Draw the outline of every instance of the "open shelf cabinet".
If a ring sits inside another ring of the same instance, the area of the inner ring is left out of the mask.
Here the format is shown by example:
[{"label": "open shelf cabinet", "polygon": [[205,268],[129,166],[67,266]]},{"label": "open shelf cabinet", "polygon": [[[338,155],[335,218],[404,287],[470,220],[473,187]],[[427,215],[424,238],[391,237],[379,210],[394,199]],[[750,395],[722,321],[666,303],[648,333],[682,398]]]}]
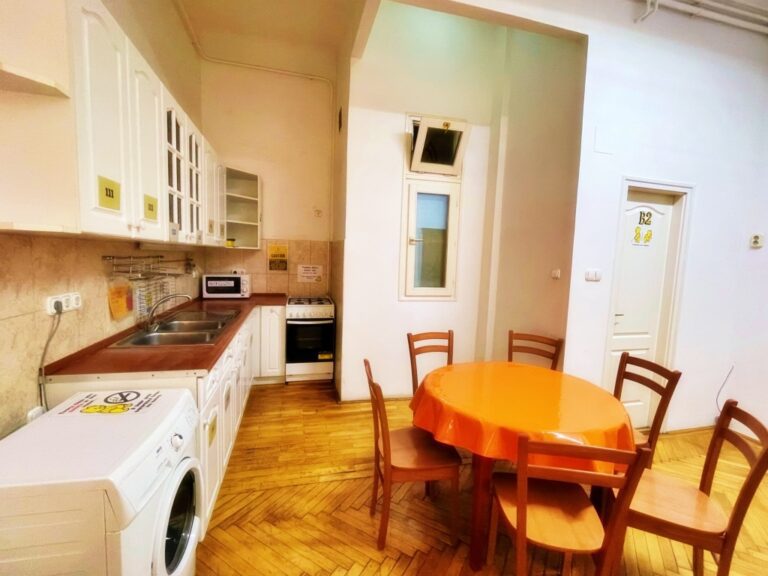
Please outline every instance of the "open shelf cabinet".
[{"label": "open shelf cabinet", "polygon": [[228,168],[227,172],[226,203],[226,231],[227,245],[237,248],[256,249],[261,248],[261,179],[256,175]]}]

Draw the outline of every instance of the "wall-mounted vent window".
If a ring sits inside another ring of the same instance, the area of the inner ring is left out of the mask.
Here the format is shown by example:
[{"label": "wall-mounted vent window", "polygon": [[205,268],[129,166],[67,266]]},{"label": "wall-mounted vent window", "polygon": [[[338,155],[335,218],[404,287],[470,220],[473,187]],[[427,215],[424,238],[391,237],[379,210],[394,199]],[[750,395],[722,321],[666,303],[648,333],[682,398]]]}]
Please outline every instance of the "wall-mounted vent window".
[{"label": "wall-mounted vent window", "polygon": [[468,137],[469,127],[466,122],[453,120],[427,117],[413,118],[413,131],[410,170],[414,172],[418,172],[454,176],[460,176],[463,157]]}]

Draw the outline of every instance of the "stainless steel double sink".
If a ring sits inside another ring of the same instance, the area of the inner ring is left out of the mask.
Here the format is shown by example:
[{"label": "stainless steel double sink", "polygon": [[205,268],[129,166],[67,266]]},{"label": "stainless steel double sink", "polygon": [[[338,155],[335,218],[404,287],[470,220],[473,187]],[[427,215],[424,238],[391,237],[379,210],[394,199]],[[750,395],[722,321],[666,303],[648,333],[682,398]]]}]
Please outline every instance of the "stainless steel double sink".
[{"label": "stainless steel double sink", "polygon": [[172,345],[188,345],[213,344],[229,323],[240,314],[240,310],[219,310],[215,311],[203,310],[190,310],[188,311],[179,311],[160,322],[153,331],[141,330],[136,332],[110,346],[115,348]]}]

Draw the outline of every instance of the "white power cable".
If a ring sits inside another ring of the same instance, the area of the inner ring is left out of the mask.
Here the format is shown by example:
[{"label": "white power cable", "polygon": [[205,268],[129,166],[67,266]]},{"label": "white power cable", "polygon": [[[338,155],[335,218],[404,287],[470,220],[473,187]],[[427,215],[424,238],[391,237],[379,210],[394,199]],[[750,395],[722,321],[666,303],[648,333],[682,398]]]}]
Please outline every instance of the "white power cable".
[{"label": "white power cable", "polygon": [[730,376],[734,369],[734,365],[732,365],[729,370],[722,383],[717,393],[716,398],[716,404],[719,414],[722,410],[719,402],[719,398],[722,391]]},{"label": "white power cable", "polygon": [[45,389],[45,359],[50,344],[59,326],[63,308],[61,302],[57,300],[54,304],[54,308],[56,313],[51,319],[51,325],[47,339],[42,353],[38,370],[39,403],[46,412],[48,407]]}]

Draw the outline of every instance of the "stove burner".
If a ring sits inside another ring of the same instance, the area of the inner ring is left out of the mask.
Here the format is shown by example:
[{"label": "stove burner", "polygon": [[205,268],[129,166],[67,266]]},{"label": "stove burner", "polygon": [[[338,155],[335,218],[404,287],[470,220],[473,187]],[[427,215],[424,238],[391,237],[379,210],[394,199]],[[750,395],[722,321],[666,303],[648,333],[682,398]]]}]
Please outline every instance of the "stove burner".
[{"label": "stove burner", "polygon": [[332,301],[326,297],[289,297],[287,303],[289,306],[296,305],[332,305]]}]

